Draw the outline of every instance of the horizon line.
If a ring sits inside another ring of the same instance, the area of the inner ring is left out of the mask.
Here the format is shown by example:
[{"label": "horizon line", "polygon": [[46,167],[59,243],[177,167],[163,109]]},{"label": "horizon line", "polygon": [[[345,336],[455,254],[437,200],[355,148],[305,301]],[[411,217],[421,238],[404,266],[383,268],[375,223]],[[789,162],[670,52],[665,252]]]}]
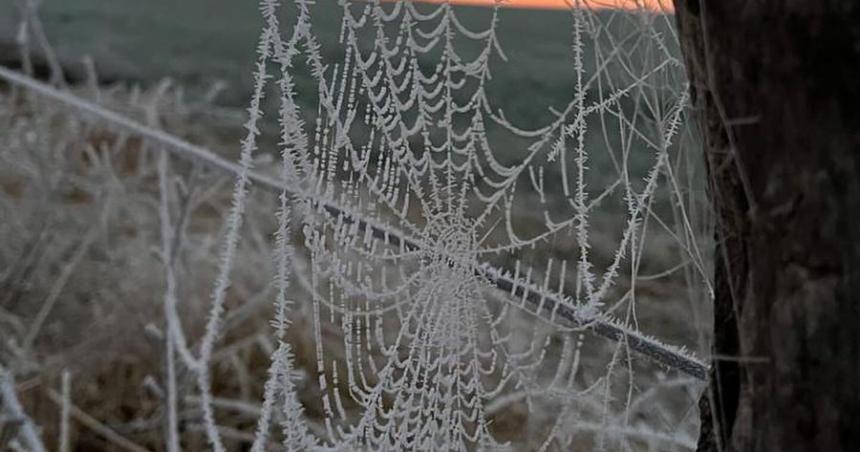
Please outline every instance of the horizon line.
[{"label": "horizon line", "polygon": [[599,10],[617,9],[631,11],[648,11],[658,13],[674,13],[674,7],[671,0],[497,0],[414,0],[421,3],[430,3],[439,4],[447,2],[456,6],[467,6],[490,7],[498,3],[500,7],[515,9],[570,10],[578,3],[588,9]]}]

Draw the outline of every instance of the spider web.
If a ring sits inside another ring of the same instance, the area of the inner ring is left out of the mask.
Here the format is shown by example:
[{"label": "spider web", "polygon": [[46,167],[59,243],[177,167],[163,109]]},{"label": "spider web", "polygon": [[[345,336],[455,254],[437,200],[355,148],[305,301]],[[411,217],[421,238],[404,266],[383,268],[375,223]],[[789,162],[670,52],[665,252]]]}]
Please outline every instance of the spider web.
[{"label": "spider web", "polygon": [[[661,15],[597,12],[578,2],[570,8],[571,86],[561,108],[551,108],[538,125],[516,124],[497,103],[506,96],[529,95],[494,86],[492,69],[504,68],[506,57],[499,34],[500,4],[487,11],[484,24],[467,24],[452,5],[342,1],[318,5],[296,0],[288,27],[282,27],[276,0],[264,0],[256,76],[222,261],[199,359],[189,355],[180,331],[173,332],[187,364],[197,370],[210,444],[223,451],[211,406],[207,365],[218,329],[240,229],[268,80],[273,79],[278,94],[282,191],[275,245],[277,289],[275,327],[279,345],[273,354],[253,450],[265,450],[272,437],[269,424],[280,418],[280,438],[287,450],[482,450],[510,448],[491,427],[500,411],[521,400],[529,411],[556,409],[538,448],[569,445],[574,431],[592,425],[598,451],[631,432],[612,435],[612,428],[628,428],[632,394],[621,401],[621,416],[611,415],[614,376],[624,372],[633,391],[633,349],[697,377],[705,367],[682,349],[666,345],[639,332],[634,289],[644,254],[649,217],[674,232],[675,244],[695,274],[706,271],[671,159],[682,128],[687,99],[682,66],[673,55],[671,28],[656,25]],[[310,424],[294,380],[296,365],[288,334],[293,318],[307,318],[312,331],[321,428]],[[592,350],[606,359],[601,376],[583,387],[582,368],[587,329],[619,342]],[[317,36],[314,17],[338,12],[342,20],[338,38]],[[677,228],[668,228],[656,213],[665,204],[676,218]],[[298,248],[292,240],[293,217],[298,219],[303,243]],[[596,421],[585,419],[583,407],[597,400]],[[300,291],[308,294],[308,303],[292,303]],[[634,432],[652,439],[660,434],[641,428]],[[302,84],[296,74],[309,74],[313,85]],[[615,290],[623,280],[628,292]]]}]

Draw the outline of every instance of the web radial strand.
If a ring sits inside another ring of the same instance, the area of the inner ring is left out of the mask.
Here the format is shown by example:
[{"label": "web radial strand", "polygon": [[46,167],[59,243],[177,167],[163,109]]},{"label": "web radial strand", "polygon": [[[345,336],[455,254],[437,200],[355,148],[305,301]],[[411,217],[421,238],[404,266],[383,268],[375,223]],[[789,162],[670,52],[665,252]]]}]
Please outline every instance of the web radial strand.
[{"label": "web radial strand", "polygon": [[[479,450],[515,447],[495,425],[507,413],[525,410],[523,425],[542,423],[540,411],[560,413],[533,447],[570,446],[578,420],[627,432],[629,396],[621,407],[611,401],[621,373],[632,389],[633,365],[619,364],[629,343],[663,345],[638,331],[637,271],[646,259],[649,219],[662,215],[666,187],[662,180],[683,131],[686,86],[673,49],[672,29],[658,26],[654,14],[598,12],[577,1],[569,13],[569,75],[563,97],[534,120],[510,119],[505,96],[516,95],[494,80],[510,59],[500,30],[508,12],[497,6],[479,12],[441,3],[339,1],[337,5],[296,1],[288,7],[292,18],[286,28],[277,21],[276,0],[262,1],[280,103],[281,180],[295,195],[282,194],[276,243],[277,278],[276,334],[280,345],[272,355],[255,450],[263,450],[273,420],[282,419],[281,439],[287,448],[361,450]],[[300,396],[292,375],[297,363],[287,338],[299,318],[313,335],[308,369],[315,402]],[[677,253],[700,262],[691,224],[681,205],[683,244]],[[288,243],[290,211],[301,220],[301,250]],[[618,344],[592,340],[578,332],[597,325]],[[395,240],[380,240],[367,224],[404,232]],[[605,447],[628,442],[626,435],[600,435],[597,441]],[[318,25],[339,13],[339,27]],[[287,303],[306,294],[309,303]]]}]

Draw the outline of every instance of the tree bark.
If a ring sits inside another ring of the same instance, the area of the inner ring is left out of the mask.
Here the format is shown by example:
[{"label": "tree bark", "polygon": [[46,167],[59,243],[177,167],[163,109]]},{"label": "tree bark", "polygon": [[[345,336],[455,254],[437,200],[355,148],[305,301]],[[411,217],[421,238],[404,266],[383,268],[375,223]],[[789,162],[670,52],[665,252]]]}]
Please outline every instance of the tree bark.
[{"label": "tree bark", "polygon": [[704,143],[712,199],[717,217],[717,243],[715,254],[714,358],[709,389],[700,402],[702,421],[699,451],[848,451],[860,448],[860,0],[674,0],[682,48]]}]

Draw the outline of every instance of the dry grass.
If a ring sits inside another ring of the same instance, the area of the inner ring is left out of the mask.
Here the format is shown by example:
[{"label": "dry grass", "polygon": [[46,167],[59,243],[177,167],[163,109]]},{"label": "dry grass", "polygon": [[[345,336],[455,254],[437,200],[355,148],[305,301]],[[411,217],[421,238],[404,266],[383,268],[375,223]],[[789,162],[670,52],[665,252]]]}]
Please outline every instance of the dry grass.
[{"label": "dry grass", "polygon": [[[92,122],[73,112],[19,90],[0,91],[0,332],[0,362],[15,373],[19,397],[51,450],[59,448],[61,372],[71,373],[69,450],[162,450],[164,446],[164,264],[158,250],[160,241],[157,161],[161,150],[137,138]],[[247,447],[256,421],[268,359],[275,346],[268,326],[272,311],[274,194],[253,190],[227,303],[225,328],[213,358],[213,388],[218,423],[230,451]],[[229,206],[232,177],[172,158],[169,173],[173,191],[169,206],[174,218],[183,218],[177,265],[181,317],[192,346],[202,334],[225,212]],[[166,84],[144,91],[122,87],[78,88],[80,95],[99,99],[103,105],[217,150],[232,159],[240,133],[236,123],[211,114],[207,104],[190,105]],[[697,427],[693,407],[699,383],[669,377],[638,361],[637,393],[645,393],[639,407],[629,413],[635,428],[628,443],[642,450],[685,450]],[[640,302],[655,308],[639,319],[642,329],[659,328],[665,338],[696,344],[700,330],[678,311],[697,309],[684,304],[686,286],[682,277],[643,282],[638,291]],[[513,397],[492,415],[491,431],[500,439],[511,441],[517,450],[532,450],[560,414]],[[299,308],[289,334],[299,372],[299,392],[312,428],[324,435],[315,369],[315,346],[306,308]],[[583,401],[580,413],[564,413],[576,427],[578,450],[591,450],[596,432],[608,427],[594,422],[605,405],[622,410],[627,406],[625,372],[619,372],[615,392]],[[180,370],[180,426],[184,450],[206,449],[192,377]],[[584,337],[584,367],[604,368],[614,349],[600,338]],[[650,255],[656,268],[670,268],[674,251],[657,240]],[[539,333],[553,341],[550,353],[560,353],[565,335],[549,328]],[[341,343],[339,325],[323,331],[334,349]],[[593,385],[601,372],[584,373],[582,387]],[[656,424],[680,434],[646,433]],[[564,243],[535,253],[563,253]],[[534,326],[533,320],[514,316],[513,321]],[[300,302],[308,296],[297,287],[294,298]],[[615,289],[619,298],[628,289],[622,285]],[[302,242],[299,230],[293,241]]]}]

